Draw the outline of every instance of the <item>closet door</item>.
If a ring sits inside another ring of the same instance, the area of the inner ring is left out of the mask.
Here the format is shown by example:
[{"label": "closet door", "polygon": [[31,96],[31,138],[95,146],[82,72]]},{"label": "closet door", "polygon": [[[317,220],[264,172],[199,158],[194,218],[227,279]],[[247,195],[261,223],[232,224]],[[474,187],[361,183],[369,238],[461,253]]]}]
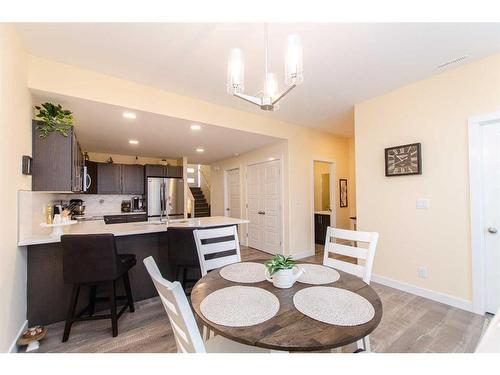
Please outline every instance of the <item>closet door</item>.
[{"label": "closet door", "polygon": [[247,172],[248,215],[250,223],[248,229],[248,238],[249,246],[272,254],[281,253],[281,203],[281,180],[280,161],[276,160],[249,166]]}]

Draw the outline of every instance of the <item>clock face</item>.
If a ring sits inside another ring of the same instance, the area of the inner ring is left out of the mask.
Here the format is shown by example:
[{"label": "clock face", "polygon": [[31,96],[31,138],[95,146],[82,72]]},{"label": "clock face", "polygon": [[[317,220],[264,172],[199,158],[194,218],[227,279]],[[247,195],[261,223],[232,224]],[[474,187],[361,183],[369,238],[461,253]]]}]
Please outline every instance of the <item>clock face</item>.
[{"label": "clock face", "polygon": [[404,145],[385,149],[386,176],[391,176],[415,174],[421,174],[421,150],[420,143],[416,143],[414,144]]}]

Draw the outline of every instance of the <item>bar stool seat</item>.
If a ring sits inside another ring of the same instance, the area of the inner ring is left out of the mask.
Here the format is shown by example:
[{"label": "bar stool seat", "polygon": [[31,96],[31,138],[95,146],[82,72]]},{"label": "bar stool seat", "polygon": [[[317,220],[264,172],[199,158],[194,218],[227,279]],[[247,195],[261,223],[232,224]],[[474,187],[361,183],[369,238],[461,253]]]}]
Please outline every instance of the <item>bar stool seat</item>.
[{"label": "bar stool seat", "polygon": [[[118,320],[128,307],[130,312],[135,312],[128,272],[137,262],[135,254],[117,254],[115,239],[113,234],[99,234],[95,235],[64,235],[60,237],[63,249],[63,274],[64,282],[73,285],[62,341],[66,342],[69,338],[72,324],[77,321],[104,319],[111,319],[113,337],[118,336]],[[82,287],[90,287],[89,294],[89,304],[76,314],[80,291]],[[97,302],[108,302],[110,313],[95,315]],[[116,282],[122,278],[125,296],[117,296],[116,291],[117,287]],[[97,287],[106,289],[107,297],[97,297]],[[117,302],[126,300],[121,309],[117,314]]]}]

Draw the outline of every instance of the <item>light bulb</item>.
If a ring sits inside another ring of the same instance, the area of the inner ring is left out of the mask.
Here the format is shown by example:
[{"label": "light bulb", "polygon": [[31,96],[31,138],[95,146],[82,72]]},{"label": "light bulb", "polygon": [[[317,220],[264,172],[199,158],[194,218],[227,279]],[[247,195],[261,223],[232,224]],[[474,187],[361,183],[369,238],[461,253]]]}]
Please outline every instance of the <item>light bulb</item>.
[{"label": "light bulb", "polygon": [[243,55],[241,49],[233,48],[230,52],[228,60],[227,90],[229,94],[233,94],[236,92],[243,92],[244,88],[244,62]]},{"label": "light bulb", "polygon": [[297,85],[303,82],[303,53],[302,46],[300,38],[297,34],[293,34],[288,37],[287,46],[285,58],[285,82],[288,86]]},{"label": "light bulb", "polygon": [[278,86],[276,78],[274,74],[272,73],[267,73],[265,85],[264,96],[267,97],[271,98],[275,97],[278,91]]}]

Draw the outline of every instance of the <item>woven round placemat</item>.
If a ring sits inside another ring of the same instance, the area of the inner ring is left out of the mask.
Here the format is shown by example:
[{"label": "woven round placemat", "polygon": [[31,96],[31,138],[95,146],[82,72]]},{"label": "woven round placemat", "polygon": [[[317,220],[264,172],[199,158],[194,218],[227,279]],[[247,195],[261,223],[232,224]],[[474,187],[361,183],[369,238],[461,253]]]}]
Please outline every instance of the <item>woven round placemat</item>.
[{"label": "woven round placemat", "polygon": [[236,263],[223,267],[219,272],[221,277],[227,280],[235,282],[244,283],[253,283],[260,282],[266,280],[265,273],[266,269],[264,265],[260,263],[248,262],[239,262],[241,263]]},{"label": "woven round placemat", "polygon": [[215,291],[204,298],[200,305],[201,313],[209,320],[214,323],[225,326],[234,327],[242,327],[255,325],[268,320],[274,316],[279,311],[279,299],[271,293],[261,288],[245,286],[232,286]]},{"label": "woven round placemat", "polygon": [[298,311],[307,316],[316,320],[333,325],[350,326],[360,325],[370,321],[374,317],[375,311],[371,303],[363,297],[355,293],[339,288],[319,286],[302,289],[293,296],[294,304]]},{"label": "woven round placemat", "polygon": [[340,278],[340,274],[335,270],[331,268],[322,265],[312,264],[298,264],[297,266],[305,271],[300,277],[297,281],[302,283],[316,285],[327,284],[332,283],[336,281]]}]

